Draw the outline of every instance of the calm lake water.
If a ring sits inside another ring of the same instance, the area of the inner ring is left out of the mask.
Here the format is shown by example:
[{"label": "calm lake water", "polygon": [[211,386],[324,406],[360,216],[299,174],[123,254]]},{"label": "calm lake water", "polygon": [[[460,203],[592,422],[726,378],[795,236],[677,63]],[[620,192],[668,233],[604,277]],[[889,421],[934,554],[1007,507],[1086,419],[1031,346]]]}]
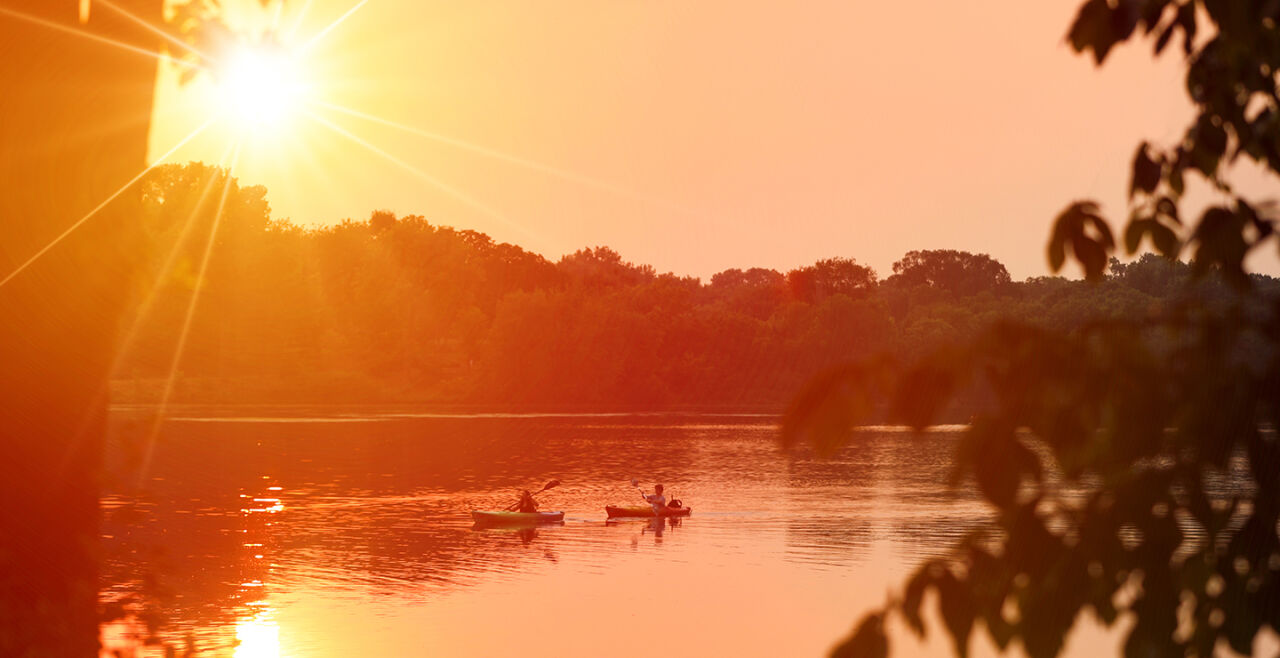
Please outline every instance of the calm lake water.
[{"label": "calm lake water", "polygon": [[[779,451],[774,417],[687,415],[442,415],[394,413],[257,414],[251,417],[194,410],[177,414],[162,427],[150,455],[144,446],[151,420],[139,410],[115,410],[103,530],[106,560],[103,598],[130,614],[102,628],[107,648],[132,647],[138,656],[165,655],[163,646],[142,646],[149,627],[180,656],[190,646],[201,656],[328,658],[359,656],[815,656],[824,654],[866,609],[880,603],[924,557],[945,555],[958,537],[991,517],[972,493],[947,487],[957,429],[921,434],[885,429],[864,431],[834,459]],[[544,510],[565,510],[565,523],[526,530],[474,529],[469,512],[507,506],[520,489],[536,490],[553,477],[563,484],[538,496]],[[691,517],[668,525],[644,521],[605,522],[604,505],[639,501],[632,477],[649,487],[657,481],[694,510]],[[1116,633],[1089,625],[1068,644],[1068,656],[1116,652]],[[944,655],[948,644],[936,633],[927,643],[901,639],[894,655]]]}]

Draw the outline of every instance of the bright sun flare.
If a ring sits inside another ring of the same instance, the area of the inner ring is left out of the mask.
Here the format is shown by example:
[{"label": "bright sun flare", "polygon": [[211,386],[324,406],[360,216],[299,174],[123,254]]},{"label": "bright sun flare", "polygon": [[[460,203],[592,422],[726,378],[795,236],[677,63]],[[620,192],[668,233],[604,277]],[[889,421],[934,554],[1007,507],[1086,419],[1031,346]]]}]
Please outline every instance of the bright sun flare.
[{"label": "bright sun flare", "polygon": [[306,85],[301,67],[289,54],[278,50],[250,47],[241,47],[230,54],[217,71],[217,91],[224,116],[242,129],[274,128],[295,117],[302,106],[306,93]]}]

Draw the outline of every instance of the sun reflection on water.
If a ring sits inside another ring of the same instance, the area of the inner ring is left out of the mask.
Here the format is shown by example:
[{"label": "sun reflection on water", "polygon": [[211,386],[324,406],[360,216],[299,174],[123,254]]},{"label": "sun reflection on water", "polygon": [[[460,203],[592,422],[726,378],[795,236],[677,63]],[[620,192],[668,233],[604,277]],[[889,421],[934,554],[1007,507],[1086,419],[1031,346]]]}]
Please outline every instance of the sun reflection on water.
[{"label": "sun reflection on water", "polygon": [[[249,577],[240,583],[241,594],[248,602],[244,604],[253,611],[250,615],[237,621],[235,627],[236,640],[234,658],[277,658],[281,657],[278,623],[272,619],[272,612],[264,595],[266,585],[264,573],[250,570]],[[245,505],[241,510],[242,516],[247,520],[254,518],[262,519],[265,526],[273,525],[271,521],[264,521],[285,510],[280,496],[284,488],[274,483],[266,489],[273,495],[257,495],[241,492],[240,497]],[[264,560],[267,550],[263,537],[253,532],[242,545],[247,554],[255,560]],[[256,528],[260,532],[264,531],[263,527],[250,522],[243,530],[247,535]],[[270,476],[263,476],[264,480],[272,481]]]},{"label": "sun reflection on water", "polygon": [[278,623],[270,619],[268,613],[265,611],[257,615],[236,622],[236,639],[237,643],[234,653],[234,658],[281,658]]}]

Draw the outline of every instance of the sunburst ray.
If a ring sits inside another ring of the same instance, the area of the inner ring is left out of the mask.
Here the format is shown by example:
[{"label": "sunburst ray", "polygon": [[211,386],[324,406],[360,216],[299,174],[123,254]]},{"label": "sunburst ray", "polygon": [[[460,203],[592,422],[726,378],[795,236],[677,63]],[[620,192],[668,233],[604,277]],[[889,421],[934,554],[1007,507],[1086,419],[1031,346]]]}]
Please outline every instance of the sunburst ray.
[{"label": "sunburst ray", "polygon": [[93,0],[119,14],[128,20],[156,35],[168,42],[177,46],[207,61],[216,63],[217,59],[207,53],[180,39],[123,8],[109,0]]},{"label": "sunburst ray", "polygon": [[336,104],[315,100],[314,105],[441,143],[480,155],[523,167],[558,178],[604,191],[689,216],[697,216],[696,212],[673,203],[648,196],[613,183],[551,165],[445,135],[396,122],[374,115]]},{"label": "sunburst ray", "polygon": [[307,14],[312,5],[313,0],[305,0],[294,18],[286,36],[289,40],[293,39],[296,35],[306,17]]},{"label": "sunburst ray", "polygon": [[[111,380],[117,375],[155,301],[158,297],[158,290],[161,283],[173,270],[179,253],[190,235],[196,214],[203,208],[217,178],[210,177],[193,207],[192,213],[175,242],[157,276],[157,280],[143,300],[123,336],[117,343],[114,356],[106,378],[102,381],[91,405],[91,409],[108,403],[110,396]],[[88,430],[93,419],[93,413],[85,415],[85,421],[76,433],[74,441],[69,444],[65,459],[70,460],[75,451],[79,449],[84,433]],[[225,167],[235,145],[230,144],[219,160],[219,167]]]},{"label": "sunburst ray", "polygon": [[[159,295],[159,290],[162,284],[173,272],[183,248],[187,243],[195,226],[198,213],[204,208],[209,195],[212,191],[217,180],[217,176],[211,176],[204,186],[192,208],[191,214],[186,220],[157,273],[157,278],[140,303],[130,322],[128,329],[118,342],[114,364],[111,370],[113,374],[117,373],[120,365],[128,354],[142,326],[148,317],[153,306]],[[218,162],[218,168],[225,169],[228,165],[228,161],[237,145],[233,143],[228,145]]]},{"label": "sunburst ray", "polygon": [[194,287],[181,327],[160,401],[147,438],[139,471],[140,480],[145,477],[149,467],[157,437],[166,417],[168,405],[171,399],[194,317],[205,282],[208,266],[213,252],[225,207],[233,182],[233,172],[239,159],[240,144],[236,143],[231,166],[225,173],[226,178],[220,199],[216,209],[197,275]]},{"label": "sunburst ray", "polygon": [[325,127],[397,165],[472,208],[519,231],[524,235],[536,238],[527,228],[513,221],[504,214],[494,209],[456,188],[413,165],[382,149],[324,118],[310,112],[306,114]]},{"label": "sunburst ray", "polygon": [[120,188],[74,223],[39,250],[0,281],[0,287],[2,287],[22,272],[46,253],[76,230],[136,183],[149,172],[205,130],[214,121],[210,120],[200,126]]},{"label": "sunburst ray", "polygon": [[4,7],[0,7],[0,15],[27,22],[50,29],[66,33],[156,59],[177,65],[200,70],[205,70],[200,64],[175,58],[167,54],[153,51],[134,45],[99,35],[89,31],[76,28],[53,21],[23,13]]},{"label": "sunburst ray", "polygon": [[284,1],[278,1],[275,5],[275,9],[273,12],[270,27],[270,33],[273,35],[278,34],[280,29],[283,18]]},{"label": "sunburst ray", "polygon": [[312,48],[331,32],[367,3],[370,0],[361,0],[337,19],[311,37],[297,49],[298,54],[303,54]]}]

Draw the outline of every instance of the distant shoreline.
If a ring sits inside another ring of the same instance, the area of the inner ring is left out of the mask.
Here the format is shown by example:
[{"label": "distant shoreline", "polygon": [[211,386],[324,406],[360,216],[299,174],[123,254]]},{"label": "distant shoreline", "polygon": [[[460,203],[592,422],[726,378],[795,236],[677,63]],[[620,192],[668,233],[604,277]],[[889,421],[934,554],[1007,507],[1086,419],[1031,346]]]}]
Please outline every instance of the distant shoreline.
[{"label": "distant shoreline", "polygon": [[[512,405],[501,407],[490,405],[426,405],[355,403],[331,404],[206,404],[185,403],[168,405],[165,422],[218,423],[349,423],[439,420],[505,420],[570,419],[683,418],[722,419],[748,424],[768,424],[781,427],[784,411],[708,405],[691,405],[662,408],[634,408],[591,406]],[[959,421],[947,421],[919,430],[903,425],[871,423],[851,428],[855,432],[867,431],[917,433],[953,432],[965,429],[968,425]],[[157,404],[122,404],[109,405],[109,413],[115,417],[147,416],[155,414],[161,406]]]},{"label": "distant shoreline", "polygon": [[[436,404],[384,403],[336,403],[316,402],[294,403],[240,403],[184,402],[167,405],[167,415],[172,417],[197,415],[219,417],[260,416],[303,417],[321,415],[337,418],[375,416],[390,418],[469,417],[609,417],[686,415],[781,419],[784,409],[778,408],[713,405],[676,405],[658,406],[518,404],[514,405],[443,403]],[[153,413],[161,408],[159,403],[116,402],[109,405],[110,413]]]}]

